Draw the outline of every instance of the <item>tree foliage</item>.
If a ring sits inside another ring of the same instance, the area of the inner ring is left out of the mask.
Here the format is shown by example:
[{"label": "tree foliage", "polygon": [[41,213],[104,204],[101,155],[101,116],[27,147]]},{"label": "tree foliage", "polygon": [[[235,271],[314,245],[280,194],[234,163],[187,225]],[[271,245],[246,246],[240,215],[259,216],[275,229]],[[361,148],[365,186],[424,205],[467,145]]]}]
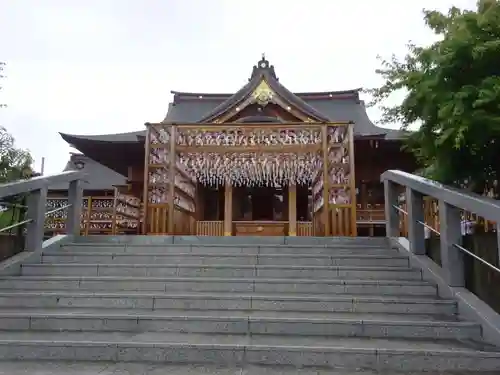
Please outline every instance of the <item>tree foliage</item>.
[{"label": "tree foliage", "polygon": [[30,153],[26,150],[15,147],[15,141],[12,135],[8,133],[6,129],[0,126],[0,183],[8,182],[26,178],[32,177],[33,173],[32,166],[33,160]]},{"label": "tree foliage", "polygon": [[[479,0],[474,11],[462,10],[454,7],[446,14],[435,11],[424,10],[424,22],[437,36],[437,41],[429,46],[420,46],[410,43],[405,58],[399,59],[394,56],[388,60],[381,60],[382,66],[377,72],[385,81],[380,88],[369,90],[373,98],[372,105],[379,105],[383,112],[382,123],[401,123],[404,130],[413,124],[419,124],[420,128],[409,136],[407,146],[415,155],[427,176],[448,184],[468,187],[481,192],[500,178],[500,0]],[[390,95],[401,90],[406,94],[399,104],[392,106],[382,105]]]},{"label": "tree foliage", "polygon": [[[8,182],[26,178],[33,176],[32,164],[33,160],[31,155],[28,151],[16,147],[14,138],[4,127],[0,126],[0,183]],[[3,69],[4,63],[0,62],[0,73]],[[0,78],[4,78],[1,74]],[[4,105],[0,105],[1,108]]]}]

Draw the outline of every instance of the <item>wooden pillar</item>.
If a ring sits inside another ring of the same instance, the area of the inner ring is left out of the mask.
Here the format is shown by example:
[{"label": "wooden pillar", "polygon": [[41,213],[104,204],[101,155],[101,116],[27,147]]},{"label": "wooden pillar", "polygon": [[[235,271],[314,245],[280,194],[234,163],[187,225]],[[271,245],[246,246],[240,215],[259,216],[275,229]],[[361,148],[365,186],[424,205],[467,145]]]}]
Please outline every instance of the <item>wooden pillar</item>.
[{"label": "wooden pillar", "polygon": [[232,236],[232,187],[227,181],[225,186],[224,207],[224,236]]},{"label": "wooden pillar", "polygon": [[348,142],[349,164],[350,193],[351,207],[351,214],[350,218],[351,224],[351,236],[357,236],[357,219],[356,190],[355,166],[354,135],[354,126],[352,123],[348,125]]},{"label": "wooden pillar", "polygon": [[143,190],[142,203],[143,201],[142,226],[141,231],[143,235],[147,234],[148,225],[147,224],[148,220],[149,198],[149,177],[150,151],[151,129],[151,125],[146,124],[146,129],[145,150],[144,171]]},{"label": "wooden pillar", "polygon": [[203,186],[198,182],[196,182],[195,197],[195,216],[197,221],[201,221],[205,220],[205,211],[204,213],[205,207],[204,208],[205,199],[205,191]]},{"label": "wooden pillar", "polygon": [[172,125],[170,129],[169,164],[169,183],[168,206],[168,234],[172,235],[176,234],[174,233],[175,225],[174,227],[175,201],[175,186],[176,164],[176,126]]},{"label": "wooden pillar", "polygon": [[330,236],[330,208],[329,201],[330,181],[328,173],[328,126],[324,125],[322,128],[322,142],[323,164],[323,171],[322,175],[323,181],[323,198],[324,202],[323,207],[324,233],[324,236]]},{"label": "wooden pillar", "polygon": [[297,236],[297,207],[296,203],[297,199],[297,185],[288,185],[288,213],[289,227],[288,236]]}]

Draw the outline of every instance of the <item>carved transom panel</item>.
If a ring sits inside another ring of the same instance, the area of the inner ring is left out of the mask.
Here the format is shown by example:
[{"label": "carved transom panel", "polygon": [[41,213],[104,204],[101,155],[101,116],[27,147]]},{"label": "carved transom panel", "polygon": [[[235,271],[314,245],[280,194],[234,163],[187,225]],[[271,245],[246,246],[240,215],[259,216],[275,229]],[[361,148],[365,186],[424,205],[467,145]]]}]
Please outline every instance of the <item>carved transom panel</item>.
[{"label": "carved transom panel", "polygon": [[177,132],[177,144],[185,146],[236,146],[279,145],[296,145],[321,144],[321,131],[318,129],[274,129],[271,127],[251,130],[230,129],[218,132],[213,132],[191,129]]}]

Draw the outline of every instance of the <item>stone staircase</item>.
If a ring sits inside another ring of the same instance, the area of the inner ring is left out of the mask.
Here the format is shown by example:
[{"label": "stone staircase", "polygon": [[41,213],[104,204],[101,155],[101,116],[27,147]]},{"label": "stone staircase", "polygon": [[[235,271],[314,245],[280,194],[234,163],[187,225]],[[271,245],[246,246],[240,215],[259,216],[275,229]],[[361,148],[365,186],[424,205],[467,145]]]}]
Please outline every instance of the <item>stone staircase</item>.
[{"label": "stone staircase", "polygon": [[130,236],[126,237],[81,237],[78,242],[44,251],[38,263],[23,264],[20,276],[0,276],[0,358],[6,360],[67,360],[188,363],[228,366],[285,366],[388,371],[492,371],[500,369],[500,353],[497,348],[483,342],[480,324],[459,320],[456,301],[439,299],[435,285],[423,280],[421,271],[410,268],[408,258],[387,246],[386,239],[285,238],[203,237],[163,237]]}]

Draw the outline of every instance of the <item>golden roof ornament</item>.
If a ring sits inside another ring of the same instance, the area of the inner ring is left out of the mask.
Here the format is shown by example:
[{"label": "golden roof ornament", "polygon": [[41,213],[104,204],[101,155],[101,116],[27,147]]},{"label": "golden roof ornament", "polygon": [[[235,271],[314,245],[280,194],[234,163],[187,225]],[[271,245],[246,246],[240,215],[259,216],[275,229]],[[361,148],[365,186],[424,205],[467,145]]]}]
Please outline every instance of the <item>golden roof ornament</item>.
[{"label": "golden roof ornament", "polygon": [[263,79],[252,93],[252,96],[257,103],[262,106],[265,106],[270,103],[275,95],[274,91],[270,88],[266,81]]}]

